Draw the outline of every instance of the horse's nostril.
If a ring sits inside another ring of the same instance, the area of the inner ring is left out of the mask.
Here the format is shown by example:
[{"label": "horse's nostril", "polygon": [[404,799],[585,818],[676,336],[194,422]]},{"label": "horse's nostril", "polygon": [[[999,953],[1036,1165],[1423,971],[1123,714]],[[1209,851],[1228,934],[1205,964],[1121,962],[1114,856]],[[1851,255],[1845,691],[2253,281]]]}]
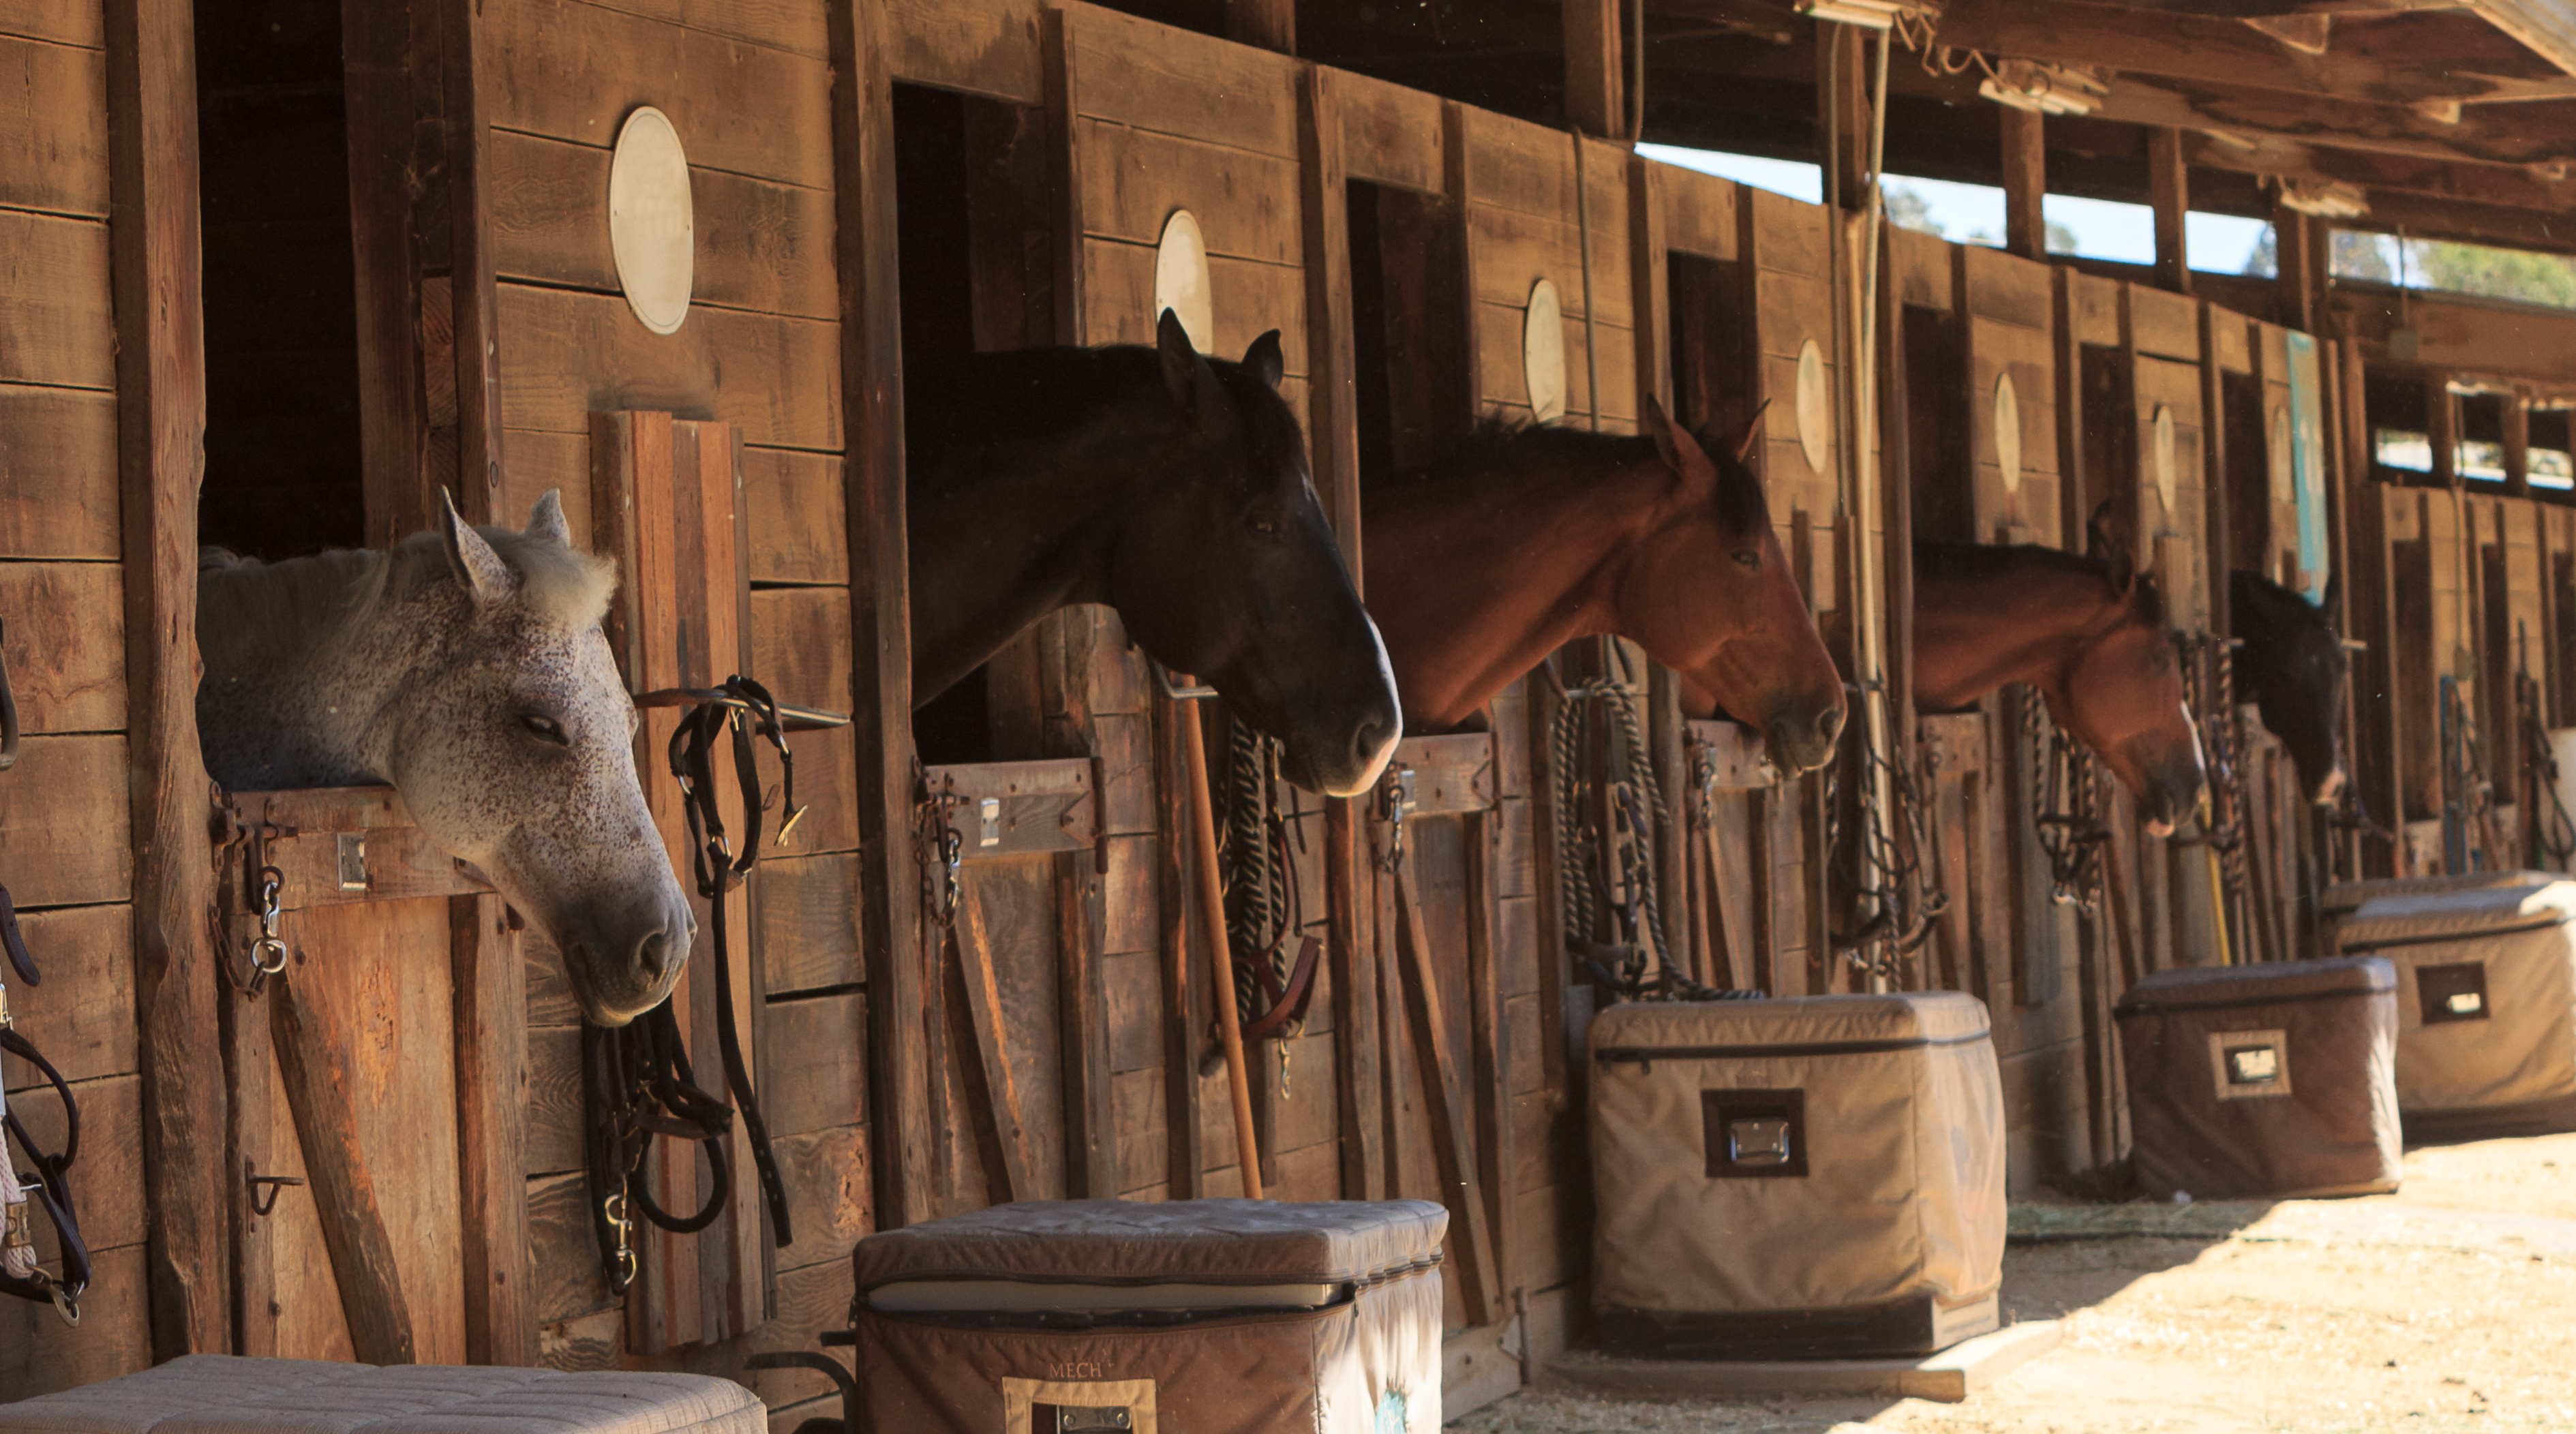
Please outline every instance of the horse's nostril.
[{"label": "horse's nostril", "polygon": [[658,931],[641,938],[635,951],[636,965],[650,980],[658,982],[669,972],[674,944],[667,933]]},{"label": "horse's nostril", "polygon": [[1829,746],[1836,741],[1845,719],[1845,713],[1839,707],[1827,707],[1818,714],[1817,729],[1824,742]]}]

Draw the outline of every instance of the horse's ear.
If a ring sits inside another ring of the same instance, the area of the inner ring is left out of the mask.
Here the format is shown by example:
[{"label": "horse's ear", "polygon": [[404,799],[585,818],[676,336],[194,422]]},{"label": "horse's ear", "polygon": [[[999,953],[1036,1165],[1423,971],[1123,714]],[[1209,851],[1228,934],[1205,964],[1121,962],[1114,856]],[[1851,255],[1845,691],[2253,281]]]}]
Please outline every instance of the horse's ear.
[{"label": "horse's ear", "polygon": [[1163,378],[1173,400],[1186,411],[1196,411],[1200,393],[1199,380],[1201,374],[1212,375],[1203,357],[1198,353],[1176,311],[1165,308],[1158,321],[1157,344]]},{"label": "horse's ear", "polygon": [[2112,530],[2111,515],[2112,503],[2106,499],[2096,507],[2087,524],[2087,557],[2103,562],[2108,570],[2110,582],[2115,589],[2125,593],[2135,584],[2136,572],[2132,557],[2127,547]]},{"label": "horse's ear", "polygon": [[2319,606],[2330,629],[2340,632],[2342,572],[2337,568],[2330,572]]},{"label": "horse's ear", "polygon": [[1257,377],[1267,386],[1276,389],[1284,374],[1284,359],[1278,330],[1273,329],[1256,338],[1247,350],[1241,366]]},{"label": "horse's ear", "polygon": [[1698,436],[1703,449],[1730,451],[1738,463],[1748,463],[1763,430],[1763,421],[1772,400],[1765,398],[1755,409],[1740,431],[1728,435],[1705,430]]},{"label": "horse's ear", "polygon": [[560,546],[571,547],[569,527],[562,508],[559,488],[549,488],[535,503],[523,535],[532,540],[546,541]]},{"label": "horse's ear", "polygon": [[442,488],[441,532],[444,550],[452,573],[473,599],[478,608],[488,609],[508,600],[517,592],[518,579],[491,544],[471,525],[462,519],[454,504],[452,495]]},{"label": "horse's ear", "polygon": [[1652,440],[1660,459],[1678,476],[1686,472],[1680,450],[1681,443],[1693,441],[1674,424],[1658,399],[1651,393],[1644,397],[1643,429]]}]

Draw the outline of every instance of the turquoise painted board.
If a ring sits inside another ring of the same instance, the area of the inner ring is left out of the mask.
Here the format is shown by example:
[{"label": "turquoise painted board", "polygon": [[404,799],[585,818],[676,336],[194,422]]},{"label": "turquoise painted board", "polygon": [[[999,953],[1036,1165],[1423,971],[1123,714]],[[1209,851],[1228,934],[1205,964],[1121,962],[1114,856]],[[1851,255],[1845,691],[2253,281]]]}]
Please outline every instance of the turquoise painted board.
[{"label": "turquoise painted board", "polygon": [[2318,347],[2312,335],[2293,331],[2287,335],[2292,443],[2292,475],[2297,515],[2297,559],[2304,586],[2304,595],[2313,603],[2322,603],[2329,575],[2330,559],[2326,536],[2326,504]]}]

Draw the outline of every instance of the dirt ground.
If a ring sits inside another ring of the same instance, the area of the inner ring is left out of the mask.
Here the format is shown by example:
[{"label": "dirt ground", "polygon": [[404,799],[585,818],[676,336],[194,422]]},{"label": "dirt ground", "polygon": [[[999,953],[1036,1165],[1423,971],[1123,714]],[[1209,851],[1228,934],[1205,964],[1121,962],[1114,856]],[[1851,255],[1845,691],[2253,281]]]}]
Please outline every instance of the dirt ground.
[{"label": "dirt ground", "polygon": [[1648,1434],[1711,1431],[1847,1434],[1884,1430],[1971,1434],[2130,1434],[2134,1431],[2288,1431],[2293,1434],[2539,1430],[2576,1434],[2576,1134],[2420,1149],[2409,1153],[2400,1194],[2351,1200],[2146,1206],[2015,1206],[2002,1295],[2013,1320],[2062,1319],[2063,1345],[1962,1405],[1887,1399],[1706,1404],[1619,1403],[1560,1393],[1524,1393],[1450,1425],[1482,1434]]}]

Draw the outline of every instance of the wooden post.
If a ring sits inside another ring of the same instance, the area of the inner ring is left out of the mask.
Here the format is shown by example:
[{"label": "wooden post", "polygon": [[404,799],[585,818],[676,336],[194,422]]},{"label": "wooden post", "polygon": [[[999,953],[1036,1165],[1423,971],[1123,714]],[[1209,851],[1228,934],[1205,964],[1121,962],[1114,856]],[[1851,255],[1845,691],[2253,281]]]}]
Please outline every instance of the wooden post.
[{"label": "wooden post", "polygon": [[2276,260],[2275,312],[2282,325],[2313,334],[2317,317],[2316,302],[2324,277],[2316,266],[2310,231],[2313,226],[2309,216],[2277,201],[2272,210]]},{"label": "wooden post", "polygon": [[2509,497],[2524,498],[2530,497],[2529,474],[2529,411],[2527,394],[2517,391],[2504,396],[2502,403],[2502,442],[2505,489]]},{"label": "wooden post", "polygon": [[1295,0],[1225,0],[1227,39],[1292,56],[1295,52]]},{"label": "wooden post", "polygon": [[357,1360],[373,1365],[411,1364],[417,1359],[415,1333],[366,1153],[360,1144],[354,1100],[355,1072],[346,1038],[321,1003],[307,1001],[299,980],[290,976],[271,982],[268,1003],[279,1073],[297,1133],[319,1223]]},{"label": "wooden post", "polygon": [[196,551],[205,415],[193,11],[189,0],[108,0],[104,13],[110,142],[111,276],[117,343],[116,376],[125,612],[136,1013],[139,1025],[152,1343],[156,1359],[229,1350],[231,1302],[226,1243],[229,1204],[217,1000],[220,990],[208,914],[215,900],[205,773],[197,734]]},{"label": "wooden post", "polygon": [[2430,483],[2435,487],[2450,488],[2457,485],[2458,406],[2448,387],[2449,370],[2427,369],[2422,372],[2430,449]]},{"label": "wooden post", "polygon": [[2043,199],[2045,194],[2044,119],[2039,113],[2006,106],[1998,108],[2001,125],[2001,157],[2006,203],[2005,251],[2022,258],[2045,261],[2047,253]]},{"label": "wooden post", "polygon": [[1626,136],[1626,109],[1620,0],[1562,0],[1565,77],[1565,113],[1568,122],[1585,133],[1605,137]]},{"label": "wooden post", "polygon": [[911,666],[894,144],[883,0],[855,0],[830,7],[843,379],[852,617],[852,704],[862,845],[859,894],[867,972],[877,1225],[883,1229],[918,1223],[934,1214],[928,1131],[930,1095],[919,942],[918,879],[912,852],[913,767]]},{"label": "wooden post", "polygon": [[1864,38],[1843,23],[1817,20],[1816,122],[1815,141],[1816,162],[1823,166],[1827,200],[1849,209],[1861,209],[1868,180],[1868,146],[1871,123]]},{"label": "wooden post", "polygon": [[457,1102],[466,1356],[472,1363],[517,1366],[535,1365],[540,1348],[533,1310],[526,1160],[527,1007],[523,956],[501,898],[494,893],[449,898],[454,1017],[453,1036]]},{"label": "wooden post", "polygon": [[416,238],[410,180],[420,136],[412,91],[413,39],[408,6],[372,0],[343,0],[341,7],[348,124],[349,182],[355,281],[365,546],[384,547],[430,526],[432,481],[426,470],[428,421],[422,347],[416,335],[422,313],[424,257]]},{"label": "wooden post", "polygon": [[501,483],[503,440],[497,364],[497,302],[491,235],[491,203],[485,158],[490,134],[482,112],[484,58],[478,35],[483,0],[441,0],[445,22],[440,63],[444,79],[446,198],[452,231],[451,290],[457,419],[456,502],[462,516],[475,524],[501,521],[493,506]]},{"label": "wooden post", "polygon": [[2187,168],[2179,129],[2158,126],[2147,131],[2148,163],[2155,238],[2155,285],[2176,293],[2190,293],[2191,287],[2186,252],[2185,218],[2189,202]]}]

